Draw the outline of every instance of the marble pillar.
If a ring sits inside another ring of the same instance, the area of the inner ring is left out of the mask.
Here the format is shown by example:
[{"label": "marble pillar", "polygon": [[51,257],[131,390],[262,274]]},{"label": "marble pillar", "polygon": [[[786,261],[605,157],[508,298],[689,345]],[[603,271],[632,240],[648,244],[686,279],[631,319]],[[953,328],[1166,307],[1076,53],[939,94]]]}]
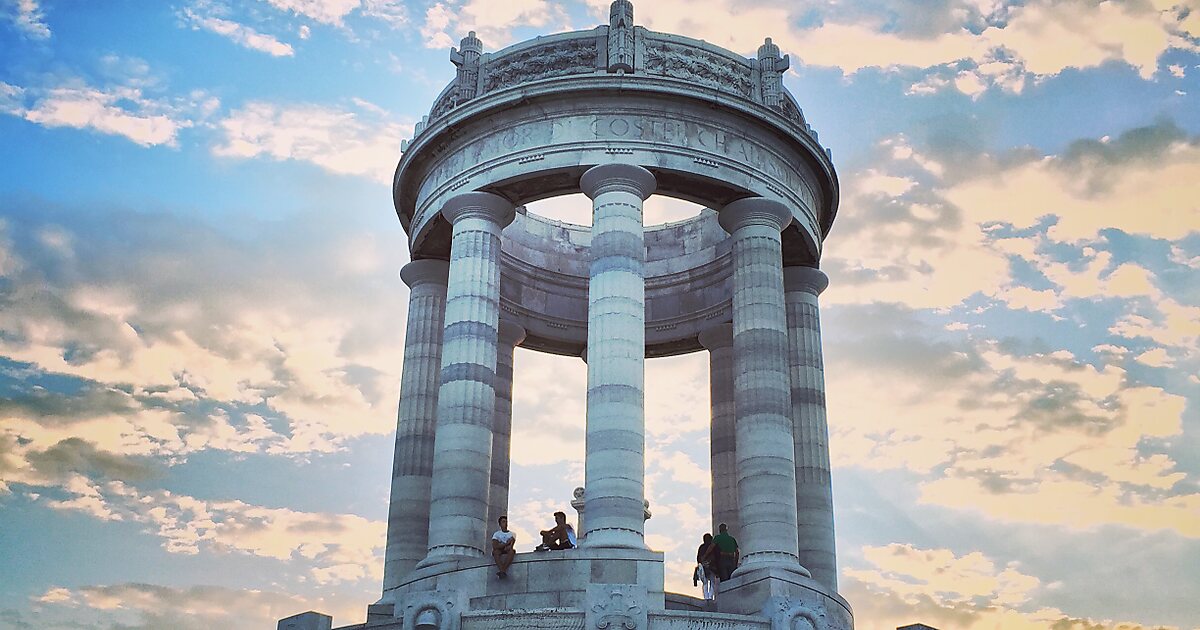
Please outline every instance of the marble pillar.
[{"label": "marble pillar", "polygon": [[384,601],[389,601],[390,593],[427,553],[431,479],[433,467],[434,445],[448,270],[448,263],[440,260],[418,260],[405,265],[400,272],[400,277],[410,289],[400,392],[395,449],[388,518],[383,587]]},{"label": "marble pillar", "polygon": [[784,284],[789,333],[789,359],[797,494],[798,560],[811,572],[812,577],[833,590],[837,591],[837,577],[825,393],[818,304],[818,296],[828,285],[828,277],[818,269],[797,266],[784,268]]},{"label": "marble pillar", "polygon": [[493,427],[490,486],[487,525],[490,531],[498,530],[498,517],[507,515],[508,510],[511,451],[512,416],[512,394],[515,347],[524,340],[526,333],[524,328],[510,321],[502,319],[499,326],[498,339],[498,353],[495,384],[496,397]]},{"label": "marble pillar", "polygon": [[481,192],[468,192],[449,199],[440,211],[453,226],[446,306],[431,495],[428,554],[419,566],[426,566],[463,557],[483,557],[489,532],[487,522],[491,470],[492,432],[496,401],[495,380],[498,352],[499,298],[501,230],[514,219],[514,206],[502,196]]},{"label": "marble pillar", "polygon": [[585,545],[592,547],[622,547],[645,548],[644,537],[644,384],[645,326],[643,202],[656,187],[654,176],[642,167],[623,164],[606,164],[590,168],[581,179],[581,189],[593,202],[593,215],[589,282],[587,362],[588,384],[586,410],[585,501],[586,522]]},{"label": "marble pillar", "polygon": [[733,534],[738,538],[743,560],[737,575],[759,567],[775,566],[807,574],[797,560],[796,491],[791,412],[791,389],[788,368],[788,333],[783,284],[781,230],[793,220],[789,208],[777,201],[752,197],[733,202],[719,212],[720,225],[732,235],[733,281],[732,307],[735,386],[737,489],[741,530]]},{"label": "marble pillar", "polygon": [[720,524],[725,523],[731,532],[739,532],[741,528],[738,510],[736,460],[733,337],[732,324],[724,323],[705,330],[699,336],[699,342],[709,351],[710,365],[710,406],[711,410],[710,451],[712,517],[712,534],[717,534]]}]

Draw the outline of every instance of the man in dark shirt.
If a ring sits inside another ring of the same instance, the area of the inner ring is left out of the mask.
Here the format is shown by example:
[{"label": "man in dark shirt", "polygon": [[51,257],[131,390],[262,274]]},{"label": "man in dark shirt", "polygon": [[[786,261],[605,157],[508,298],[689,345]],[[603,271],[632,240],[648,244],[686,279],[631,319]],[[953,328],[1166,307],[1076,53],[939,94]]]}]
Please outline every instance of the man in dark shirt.
[{"label": "man in dark shirt", "polygon": [[729,534],[727,525],[723,523],[719,525],[719,534],[713,538],[713,543],[719,548],[720,556],[717,565],[718,573],[722,581],[728,580],[738,565],[740,558],[740,553],[736,539]]}]

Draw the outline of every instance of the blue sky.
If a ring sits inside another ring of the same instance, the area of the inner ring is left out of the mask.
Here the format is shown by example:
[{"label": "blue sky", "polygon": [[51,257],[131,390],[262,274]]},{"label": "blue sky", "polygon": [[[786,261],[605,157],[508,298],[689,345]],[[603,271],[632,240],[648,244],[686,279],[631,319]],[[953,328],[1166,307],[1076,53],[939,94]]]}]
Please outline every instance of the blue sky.
[{"label": "blue sky", "polygon": [[[0,628],[263,628],[304,609],[324,610],[340,624],[358,621],[378,595],[407,291],[396,275],[408,254],[387,188],[403,140],[453,74],[447,49],[473,29],[491,51],[537,34],[592,27],[606,20],[607,1],[183,0],[168,3],[0,0],[0,567]],[[1200,5],[1194,0],[1087,1],[903,0],[802,1],[662,0],[635,3],[635,21],[652,29],[699,37],[749,56],[770,35],[793,60],[785,82],[835,158],[844,194],[822,264],[832,283],[822,298],[841,589],[855,607],[859,630],[882,629],[919,621],[942,628],[1091,630],[1200,627],[1200,133]],[[689,557],[708,520],[707,358],[699,354],[647,362],[649,543],[667,553],[668,588],[692,594]],[[520,550],[582,482],[584,363],[517,350],[512,519]],[[531,204],[530,211],[586,223],[587,200],[571,197]],[[697,208],[652,197],[647,223],[683,218]]]}]

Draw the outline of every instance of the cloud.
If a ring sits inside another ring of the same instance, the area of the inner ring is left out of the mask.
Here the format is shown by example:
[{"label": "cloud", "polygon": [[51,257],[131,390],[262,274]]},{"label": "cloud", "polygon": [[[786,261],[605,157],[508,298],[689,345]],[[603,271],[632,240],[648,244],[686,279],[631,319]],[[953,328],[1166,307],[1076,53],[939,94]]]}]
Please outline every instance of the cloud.
[{"label": "cloud", "polygon": [[563,8],[545,0],[515,0],[507,2],[496,2],[489,0],[452,0],[433,4],[426,10],[425,19],[420,29],[426,48],[448,48],[455,45],[470,31],[475,31],[487,50],[497,50],[514,42],[513,29],[524,27],[533,27],[543,31],[569,29],[569,22]]},{"label": "cloud", "polygon": [[223,135],[222,142],[212,148],[213,155],[232,158],[253,158],[261,156],[278,161],[292,160],[306,162],[333,173],[368,177],[380,183],[389,183],[400,154],[399,149],[401,139],[411,136],[412,125],[393,122],[378,108],[358,106],[354,109],[341,109],[316,105],[282,105],[265,102],[252,102],[232,112],[218,124]]},{"label": "cloud", "polygon": [[7,375],[17,388],[6,397],[2,432],[21,446],[12,452],[24,483],[56,483],[48,461],[39,475],[31,460],[73,437],[88,443],[67,442],[59,451],[60,461],[70,454],[93,461],[102,456],[142,457],[170,465],[204,449],[281,454],[335,450],[352,437],[393,431],[400,356],[405,295],[394,276],[404,254],[383,246],[380,237],[391,225],[385,212],[369,229],[354,218],[313,216],[285,226],[267,226],[249,242],[233,238],[194,221],[163,216],[94,214],[61,224],[50,207],[31,214],[14,213],[7,226],[5,292],[0,295],[0,356],[27,367]]},{"label": "cloud", "polygon": [[879,470],[908,469],[920,476],[921,502],[983,513],[999,521],[1033,522],[1080,530],[1111,523],[1144,530],[1168,530],[1187,537],[1200,537],[1193,515],[1200,498],[1184,481],[1191,478],[1159,447],[1159,440],[1182,435],[1185,398],[1155,387],[1130,382],[1124,370],[1113,365],[1092,366],[1066,351],[1019,353],[991,341],[954,342],[929,339],[917,323],[894,308],[843,307],[830,315],[842,323],[833,329],[865,331],[827,340],[827,383],[831,422],[831,447],[835,465]]},{"label": "cloud", "polygon": [[207,30],[222,36],[243,47],[265,53],[275,57],[294,56],[294,50],[292,46],[272,36],[261,33],[246,25],[213,14],[213,5],[206,3],[197,3],[190,7],[185,7],[180,14],[193,29]]},{"label": "cloud", "polygon": [[8,20],[26,37],[37,40],[44,40],[51,38],[51,31],[46,23],[44,13],[38,0],[4,0],[0,7],[0,16]]},{"label": "cloud", "polygon": [[855,607],[856,627],[866,630],[886,630],[917,620],[940,627],[967,630],[989,630],[995,628],[1010,630],[1120,630],[1166,630],[1165,626],[1144,626],[1137,623],[1074,617],[1055,607],[1032,605],[1030,601],[1051,587],[1034,576],[1023,573],[1020,566],[1011,562],[999,567],[996,560],[976,550],[960,555],[947,548],[922,549],[901,542],[881,546],[867,546],[862,549],[863,565],[844,568],[840,591]]},{"label": "cloud", "polygon": [[[359,0],[265,0],[269,4],[279,10],[307,17],[317,22],[329,25],[340,26],[344,18],[363,3]],[[368,2],[368,7],[378,8],[380,4],[391,5],[395,3]]]},{"label": "cloud", "polygon": [[[636,19],[653,30],[684,33],[750,56],[768,35],[805,64],[838,68],[850,76],[866,68],[916,68],[931,73],[909,88],[912,95],[953,87],[975,98],[993,87],[1019,94],[1028,82],[1044,80],[1071,68],[1088,70],[1112,61],[1127,64],[1148,80],[1156,73],[1158,59],[1171,48],[1195,50],[1195,11],[1179,10],[1165,2],[1159,7],[1110,1],[1094,3],[1062,3],[1045,0],[1025,4],[948,2],[935,4],[898,1],[862,3],[813,2],[797,3],[767,2],[746,6],[734,0],[708,0],[701,5],[681,0],[637,4]],[[594,17],[605,20],[608,3],[602,0],[588,0]]]},{"label": "cloud", "polygon": [[33,599],[39,604],[30,627],[65,628],[120,628],[124,630],[152,630],[164,628],[183,630],[206,630],[212,628],[271,627],[280,619],[305,610],[322,610],[345,622],[362,617],[361,602],[327,593],[312,597],[253,589],[241,589],[204,585],[180,587],[141,583],[121,583],[108,585],[93,585],[70,588],[52,587]]},{"label": "cloud", "polygon": [[40,96],[27,107],[21,97],[27,90],[6,84],[0,87],[3,92],[0,110],[46,127],[67,127],[79,129],[91,129],[105,134],[122,136],[142,146],[177,146],[177,134],[182,129],[192,126],[192,122],[181,117],[179,112],[165,102],[144,97],[140,89],[125,87],[102,89],[74,82],[40,91]]},{"label": "cloud", "polygon": [[350,514],[315,513],[253,505],[236,500],[203,500],[162,490],[141,491],[120,481],[94,482],[76,475],[63,488],[68,495],[66,499],[38,499],[54,509],[80,512],[101,520],[120,521],[141,524],[146,533],[159,537],[165,550],[171,553],[193,555],[203,552],[221,554],[232,553],[295,563],[309,572],[317,584],[379,580],[382,576],[382,552],[386,537],[386,523]]}]

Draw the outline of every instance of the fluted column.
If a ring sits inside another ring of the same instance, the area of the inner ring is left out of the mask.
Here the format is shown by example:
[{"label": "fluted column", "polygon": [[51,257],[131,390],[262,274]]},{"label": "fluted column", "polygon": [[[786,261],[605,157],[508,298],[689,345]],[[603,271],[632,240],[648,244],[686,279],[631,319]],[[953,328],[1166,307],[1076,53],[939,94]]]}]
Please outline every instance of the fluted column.
[{"label": "fluted column", "polygon": [[736,533],[742,554],[741,573],[760,566],[778,566],[807,574],[797,561],[796,497],[786,314],[783,285],[781,231],[793,218],[783,203],[762,198],[748,198],[731,203],[719,213],[720,224],[733,237],[733,318],[738,496],[741,531]]},{"label": "fluted column", "polygon": [[514,219],[514,207],[506,199],[490,193],[472,192],[455,196],[446,202],[441,212],[453,225],[448,283],[431,497],[428,553],[421,566],[463,557],[477,557],[485,554],[492,446],[492,431],[496,394],[494,387],[496,369],[499,315],[499,265],[501,229]]},{"label": "fluted column", "polygon": [[398,413],[396,438],[388,518],[383,587],[385,601],[390,601],[390,593],[427,553],[430,501],[430,488],[433,465],[435,430],[442,350],[442,342],[449,263],[439,260],[418,260],[405,265],[400,272],[400,277],[410,289]]},{"label": "fluted column", "polygon": [[711,415],[710,438],[710,456],[712,508],[712,533],[716,533],[721,523],[726,523],[732,533],[741,531],[738,509],[736,458],[733,338],[732,324],[726,323],[704,330],[699,336],[699,342],[710,352],[710,399]]},{"label": "fluted column", "polygon": [[806,267],[788,267],[783,270],[789,333],[789,357],[797,496],[798,554],[801,564],[809,570],[814,579],[837,591],[837,575],[824,378],[818,303],[818,296],[828,285],[828,277],[818,269]]},{"label": "fluted column", "polygon": [[501,319],[498,333],[498,354],[495,384],[496,397],[494,417],[488,516],[486,526],[490,529],[496,529],[498,518],[508,513],[512,422],[512,395],[515,347],[523,341],[526,335],[525,328],[510,321]]},{"label": "fluted column", "polygon": [[643,202],[657,186],[652,173],[638,166],[608,163],[588,170],[581,179],[581,189],[593,202],[593,214],[589,284],[588,341],[586,356],[588,371],[585,478],[586,546],[644,548],[644,381],[645,327]]}]

